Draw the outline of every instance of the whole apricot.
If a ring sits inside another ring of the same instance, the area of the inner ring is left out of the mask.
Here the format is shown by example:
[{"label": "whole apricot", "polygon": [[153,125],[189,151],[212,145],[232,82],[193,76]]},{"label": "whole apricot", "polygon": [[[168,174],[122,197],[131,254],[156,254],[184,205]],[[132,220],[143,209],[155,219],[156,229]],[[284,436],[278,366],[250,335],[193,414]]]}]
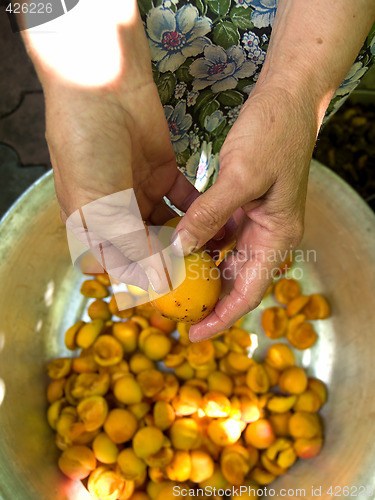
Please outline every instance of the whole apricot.
[{"label": "whole apricot", "polygon": [[174,321],[181,321],[186,323],[195,324],[202,320],[212,312],[219,297],[221,286],[220,272],[216,266],[212,258],[204,251],[198,251],[189,255],[184,258],[186,274],[184,281],[175,289],[164,295],[160,296],[152,290],[150,290],[150,298],[154,307],[164,316]]}]

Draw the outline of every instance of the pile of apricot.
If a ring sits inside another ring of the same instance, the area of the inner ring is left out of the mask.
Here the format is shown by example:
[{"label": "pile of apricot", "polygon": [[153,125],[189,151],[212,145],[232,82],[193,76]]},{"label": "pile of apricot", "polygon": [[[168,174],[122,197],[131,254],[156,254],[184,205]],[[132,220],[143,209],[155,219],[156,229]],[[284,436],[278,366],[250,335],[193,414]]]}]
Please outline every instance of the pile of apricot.
[{"label": "pile of apricot", "polygon": [[[90,493],[101,500],[168,500],[173,498],[173,485],[189,488],[213,486],[218,489],[243,484],[258,486],[266,485],[285,473],[299,459],[311,458],[319,454],[323,441],[323,424],[318,412],[327,399],[326,387],[319,379],[309,377],[304,370],[296,365],[292,349],[284,343],[274,343],[268,350],[264,360],[258,363],[247,354],[252,341],[248,332],[236,325],[208,340],[191,344],[188,335],[189,326],[163,317],[148,304],[120,310],[116,301],[110,297],[108,275],[102,274],[84,282],[81,290],[83,295],[92,299],[88,308],[89,322],[77,321],[65,334],[66,347],[71,350],[80,349],[78,356],[55,359],[46,366],[51,380],[47,390],[49,424],[56,434],[56,445],[62,451],[58,464],[64,474],[73,480],[84,480]],[[291,296],[280,283],[278,290],[288,297],[287,310],[298,311],[287,322],[316,308],[311,298],[301,307],[292,303],[301,295]],[[284,324],[284,318],[275,312],[271,325]],[[121,300],[132,305],[132,294],[123,292]]]},{"label": "pile of apricot", "polygon": [[299,284],[295,279],[291,278],[283,277],[276,282],[270,289],[273,293],[275,299],[279,302],[280,306],[275,306],[265,309],[262,315],[261,321],[264,332],[270,339],[279,339],[285,337],[290,344],[295,348],[299,350],[304,350],[313,346],[316,342],[318,338],[317,334],[310,320],[322,320],[328,318],[330,314],[330,307],[325,297],[319,294],[303,295]]}]

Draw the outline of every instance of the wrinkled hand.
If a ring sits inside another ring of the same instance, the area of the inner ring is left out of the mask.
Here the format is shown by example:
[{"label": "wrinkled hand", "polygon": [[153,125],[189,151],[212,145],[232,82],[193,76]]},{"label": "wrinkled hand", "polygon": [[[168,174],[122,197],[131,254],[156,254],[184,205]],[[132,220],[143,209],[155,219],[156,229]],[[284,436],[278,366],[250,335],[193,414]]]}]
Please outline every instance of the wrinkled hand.
[{"label": "wrinkled hand", "polygon": [[272,279],[272,270],[280,264],[287,251],[299,244],[303,233],[304,211],[309,167],[317,132],[317,119],[310,103],[281,89],[270,88],[264,84],[256,87],[242,109],[222,148],[220,155],[220,173],[217,181],[209,190],[193,202],[177,228],[186,253],[202,246],[232,217],[235,223],[234,235],[227,233],[223,243],[235,238],[237,242],[235,252],[220,265],[227,294],[217,304],[214,311],[204,320],[190,329],[190,340],[201,340],[226,329],[247,312],[257,307]]},{"label": "wrinkled hand", "polygon": [[[56,191],[63,220],[84,205],[105,196],[133,187],[143,219],[159,226],[176,214],[162,201],[165,195],[181,210],[186,210],[191,202],[199,194],[178,170],[163,109],[149,69],[142,83],[134,81],[124,88],[126,81],[118,92],[53,85],[46,88],[47,138],[54,171]],[[135,241],[124,238],[118,246],[122,254],[136,261],[149,256],[148,245],[141,238],[138,246]],[[114,276],[122,281],[147,288],[149,283],[144,273],[139,274],[139,266],[134,265]],[[111,205],[108,210],[106,227],[118,228],[124,221],[124,212]],[[157,277],[150,275],[145,272],[154,285],[158,288]],[[130,234],[132,221],[127,221]],[[159,278],[163,272],[159,269]]]}]

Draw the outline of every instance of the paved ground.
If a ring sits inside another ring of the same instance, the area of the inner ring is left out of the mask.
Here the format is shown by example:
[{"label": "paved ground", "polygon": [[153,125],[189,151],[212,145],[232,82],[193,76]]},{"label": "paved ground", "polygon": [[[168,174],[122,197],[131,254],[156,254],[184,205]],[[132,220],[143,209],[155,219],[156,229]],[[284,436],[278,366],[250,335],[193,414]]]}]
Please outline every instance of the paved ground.
[{"label": "paved ground", "polygon": [[[28,58],[19,35],[12,32],[5,9],[0,7],[0,173],[1,177],[0,190],[0,217],[15,200],[38,178],[51,168],[46,142],[44,136],[44,104],[42,90],[32,65]],[[370,88],[375,90],[375,68],[362,84],[362,88]]]}]

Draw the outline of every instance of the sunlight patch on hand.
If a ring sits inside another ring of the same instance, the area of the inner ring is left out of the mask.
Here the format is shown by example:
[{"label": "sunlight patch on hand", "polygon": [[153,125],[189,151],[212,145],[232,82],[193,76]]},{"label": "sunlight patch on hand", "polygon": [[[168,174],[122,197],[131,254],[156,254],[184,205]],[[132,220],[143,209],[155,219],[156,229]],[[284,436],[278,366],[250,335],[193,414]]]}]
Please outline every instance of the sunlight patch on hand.
[{"label": "sunlight patch on hand", "polygon": [[[135,23],[137,13],[135,1],[112,0],[104,3],[97,0],[81,0],[74,9],[62,16],[34,28],[26,29],[25,35],[43,63],[51,70],[65,79],[79,85],[92,87],[105,85],[114,81],[119,75],[123,68],[123,62],[119,45],[119,30],[121,26],[130,25]],[[27,14],[25,14],[25,22],[27,27]]]}]

